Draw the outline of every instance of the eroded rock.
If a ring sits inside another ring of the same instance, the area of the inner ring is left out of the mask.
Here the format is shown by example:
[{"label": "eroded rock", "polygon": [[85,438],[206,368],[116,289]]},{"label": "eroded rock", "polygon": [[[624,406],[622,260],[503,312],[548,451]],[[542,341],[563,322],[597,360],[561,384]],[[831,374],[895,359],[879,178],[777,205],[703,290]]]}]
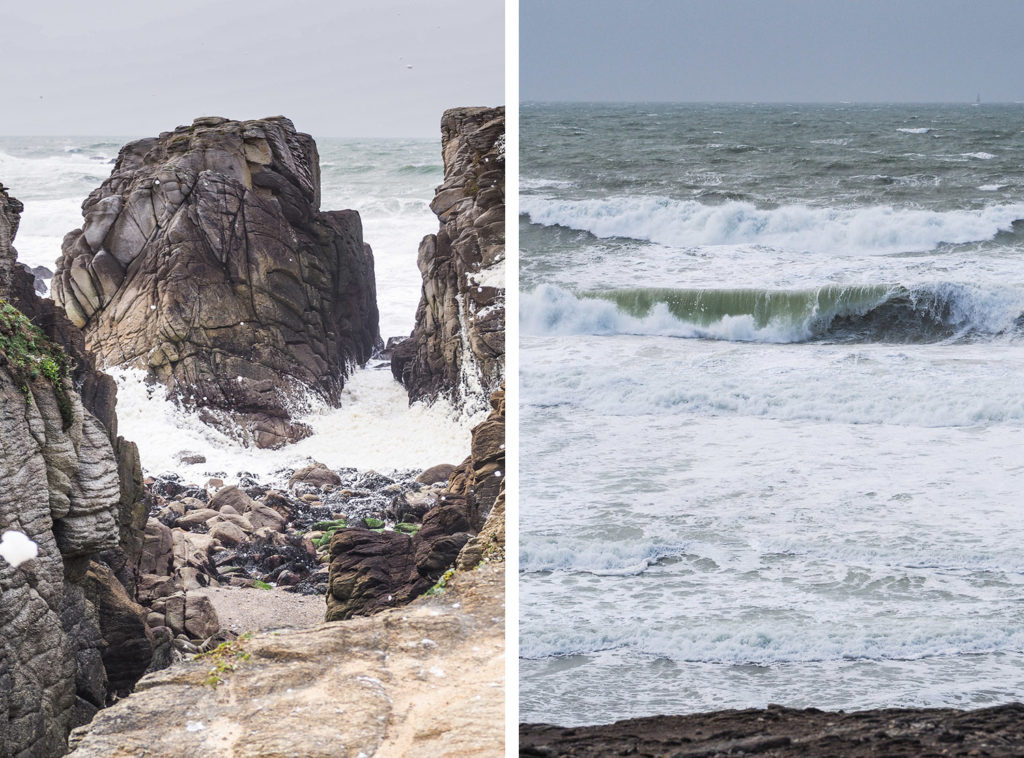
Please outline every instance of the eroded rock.
[{"label": "eroded rock", "polygon": [[437,189],[431,207],[441,222],[438,233],[422,239],[417,260],[424,281],[413,334],[393,347],[391,365],[394,376],[407,387],[411,401],[444,397],[471,411],[485,409],[488,396],[501,384],[504,370],[504,127],[504,108],[462,108],[445,111],[441,125],[445,180]]},{"label": "eroded rock", "polygon": [[243,122],[206,117],[155,138],[136,141],[123,147],[111,175],[83,204],[84,226],[66,236],[52,287],[54,298],[86,335],[87,342],[104,366],[136,366],[167,387],[170,396],[200,410],[204,421],[258,447],[277,447],[309,435],[310,429],[291,420],[309,392],[335,404],[351,366],[365,362],[379,343],[372,253],[362,239],[362,226],[356,211],[319,211],[319,160],[313,138],[296,131],[289,119],[277,117]]},{"label": "eroded rock", "polygon": [[200,755],[212,758],[300,755],[313,758],[370,756],[500,756],[504,754],[504,570],[497,564],[457,577],[445,594],[373,617],[297,631],[262,633],[236,643],[249,659],[232,659],[234,670],[221,672],[216,688],[210,684],[216,661],[206,657],[145,676],[134,695],[101,712],[91,724],[75,733],[73,758]]}]

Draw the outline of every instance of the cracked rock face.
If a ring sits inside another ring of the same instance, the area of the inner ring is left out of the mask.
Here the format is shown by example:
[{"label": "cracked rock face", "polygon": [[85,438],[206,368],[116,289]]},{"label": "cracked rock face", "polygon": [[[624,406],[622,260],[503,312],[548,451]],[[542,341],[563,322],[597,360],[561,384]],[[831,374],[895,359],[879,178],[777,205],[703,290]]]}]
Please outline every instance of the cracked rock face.
[{"label": "cracked rock face", "polygon": [[12,244],[22,206],[0,187],[0,287],[9,337],[13,306],[21,310],[16,319],[30,318],[42,332],[30,335],[37,348],[43,341],[51,358],[62,350],[76,366],[62,381],[24,370],[25,348],[9,338],[0,346],[0,532],[19,530],[38,545],[38,556],[15,567],[0,558],[0,747],[1,756],[63,756],[69,729],[90,719],[115,692],[126,694],[152,658],[152,638],[128,593],[141,551],[140,508],[144,523],[138,455],[135,446],[116,435],[115,388],[111,379],[95,370],[79,333],[49,301],[38,300],[33,291],[31,275],[18,266]]},{"label": "cracked rock face", "polygon": [[445,398],[471,412],[486,409],[489,396],[501,385],[504,368],[504,260],[505,256],[504,159],[505,114],[503,108],[455,108],[444,112],[441,125],[445,182],[437,188],[431,207],[441,221],[438,234],[425,237],[419,247],[418,264],[424,281],[412,336],[396,345],[392,354],[392,373],[406,386],[411,401]]},{"label": "cracked rock face", "polygon": [[53,297],[85,334],[87,343],[102,365],[140,367],[188,406],[201,408],[203,420],[260,447],[277,447],[307,436],[310,429],[290,420],[309,393],[336,404],[349,368],[366,361],[380,342],[372,254],[362,238],[361,220],[355,211],[320,212],[319,160],[315,143],[283,117],[241,122],[212,117],[198,119],[190,126],[128,144],[122,150],[111,175],[83,204],[84,227],[66,235],[53,284]]}]

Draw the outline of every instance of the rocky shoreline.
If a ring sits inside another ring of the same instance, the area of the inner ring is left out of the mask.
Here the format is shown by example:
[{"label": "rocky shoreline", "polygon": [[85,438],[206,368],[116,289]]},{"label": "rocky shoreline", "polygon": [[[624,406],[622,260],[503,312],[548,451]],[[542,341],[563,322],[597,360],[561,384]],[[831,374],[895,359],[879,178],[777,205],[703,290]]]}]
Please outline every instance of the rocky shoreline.
[{"label": "rocky shoreline", "polygon": [[[372,255],[356,211],[321,212],[317,146],[283,117],[243,122],[207,117],[123,148],[109,178],[84,201],[84,227],[67,234],[52,286],[56,303],[37,297],[33,273],[18,264],[13,244],[23,206],[0,186],[0,470],[0,531],[20,531],[39,554],[25,563],[0,562],[0,755],[62,756],[73,727],[79,755],[179,755],[187,743],[202,755],[352,755],[394,750],[407,755],[498,754],[503,743],[504,491],[503,288],[495,281],[476,286],[487,307],[460,308],[453,331],[433,335],[429,349],[464,357],[457,377],[446,374],[430,386],[462,410],[492,407],[489,417],[475,427],[466,460],[386,474],[316,463],[276,474],[270,483],[244,473],[191,480],[172,474],[145,478],[136,446],[117,435],[116,383],[96,365],[142,367],[180,403],[247,446],[279,448],[312,432],[293,421],[306,391],[334,404],[350,371],[380,349]],[[503,166],[488,166],[488,187],[475,184],[480,156],[496,157],[504,128],[503,108],[446,111],[443,123],[445,151],[444,209],[472,227],[459,229],[465,254],[503,260]],[[483,344],[491,358],[480,382],[460,383],[473,361],[464,350]],[[447,289],[434,268],[422,266],[424,292]],[[191,470],[204,461],[201,449],[178,459]],[[254,614],[245,610],[262,596],[274,599]],[[460,182],[452,170],[473,174]],[[472,285],[468,273],[455,286]]]},{"label": "rocky shoreline", "polygon": [[739,755],[755,755],[773,758],[842,756],[852,758],[943,756],[1024,756],[1024,704],[1013,703],[976,710],[936,709],[878,709],[847,713],[769,706],[765,709],[730,710],[679,716],[659,716],[626,720],[607,725],[564,727],[541,724],[521,724],[519,754],[525,758],[588,757],[624,755],[690,758]]}]

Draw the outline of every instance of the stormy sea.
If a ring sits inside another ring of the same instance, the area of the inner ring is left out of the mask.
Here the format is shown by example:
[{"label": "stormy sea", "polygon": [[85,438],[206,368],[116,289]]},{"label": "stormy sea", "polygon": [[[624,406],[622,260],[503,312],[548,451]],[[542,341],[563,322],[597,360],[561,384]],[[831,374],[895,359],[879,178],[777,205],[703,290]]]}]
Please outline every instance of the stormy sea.
[{"label": "stormy sea", "polygon": [[521,411],[520,720],[575,726],[649,715],[780,705],[832,709],[927,706],[981,707],[1024,697],[1024,469],[1019,452],[1024,448],[1024,105],[530,105],[521,111]]},{"label": "stormy sea", "polygon": [[[311,437],[279,450],[246,449],[164,398],[164,389],[147,384],[143,370],[109,369],[119,384],[118,411],[120,434],[137,442],[147,475],[175,474],[198,482],[213,474],[232,484],[243,474],[269,483],[281,478],[276,474],[317,460],[332,468],[347,467],[385,472],[423,468],[445,460],[460,461],[468,448],[470,427],[482,418],[467,418],[444,401],[410,406],[408,396],[384,362],[374,360],[347,379],[339,409],[310,398],[308,412],[300,421],[314,428]],[[412,331],[422,281],[416,262],[416,250],[423,235],[436,231],[437,219],[428,206],[444,173],[436,139],[317,139],[321,166],[321,208],[328,209],[353,208],[361,213],[365,239],[374,251],[381,336],[406,336]],[[133,137],[35,137],[0,137],[0,175],[25,206],[17,239],[20,262],[53,270],[65,233],[82,226],[82,201],[108,177],[121,147]],[[183,452],[207,459],[202,464],[188,464]]]}]

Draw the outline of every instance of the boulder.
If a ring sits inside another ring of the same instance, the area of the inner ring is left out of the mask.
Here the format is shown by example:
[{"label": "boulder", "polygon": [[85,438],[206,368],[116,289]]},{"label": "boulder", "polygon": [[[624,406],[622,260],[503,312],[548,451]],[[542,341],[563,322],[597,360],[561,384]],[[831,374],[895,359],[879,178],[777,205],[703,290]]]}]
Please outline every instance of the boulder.
[{"label": "boulder", "polygon": [[433,484],[446,482],[456,467],[454,464],[438,464],[423,471],[416,479],[417,482],[425,484]]},{"label": "boulder", "polygon": [[440,220],[439,233],[423,238],[417,258],[424,284],[411,337],[394,344],[391,355],[392,374],[407,388],[411,401],[445,398],[471,412],[486,408],[487,397],[500,385],[504,372],[504,246],[504,108],[461,108],[445,111],[441,122],[444,181],[437,189],[431,207]]},{"label": "boulder", "polygon": [[206,639],[217,633],[220,628],[218,617],[210,598],[206,595],[195,592],[189,592],[186,597],[184,624],[184,631],[192,638]]},{"label": "boulder", "polygon": [[365,362],[380,344],[372,253],[363,242],[360,218],[355,211],[320,212],[319,159],[314,141],[283,117],[241,122],[206,117],[156,137],[132,142],[122,149],[110,177],[83,203],[83,227],[66,235],[52,286],[54,299],[82,331],[102,365],[141,367],[174,398],[200,411],[200,418],[249,444],[276,448],[310,434],[309,428],[291,419],[310,393],[335,405],[351,366]]},{"label": "boulder", "polygon": [[341,479],[339,475],[331,470],[324,464],[316,462],[297,471],[290,479],[288,484],[289,488],[293,488],[298,485],[303,484],[320,488],[330,485],[341,485]]},{"label": "boulder", "polygon": [[221,488],[208,504],[211,509],[218,511],[226,505],[230,505],[235,512],[239,514],[244,514],[248,512],[255,503],[244,491],[233,485]]},{"label": "boulder", "polygon": [[208,534],[212,538],[225,547],[233,547],[238,545],[245,541],[246,537],[246,533],[238,526],[230,522],[221,522],[212,526]]}]

